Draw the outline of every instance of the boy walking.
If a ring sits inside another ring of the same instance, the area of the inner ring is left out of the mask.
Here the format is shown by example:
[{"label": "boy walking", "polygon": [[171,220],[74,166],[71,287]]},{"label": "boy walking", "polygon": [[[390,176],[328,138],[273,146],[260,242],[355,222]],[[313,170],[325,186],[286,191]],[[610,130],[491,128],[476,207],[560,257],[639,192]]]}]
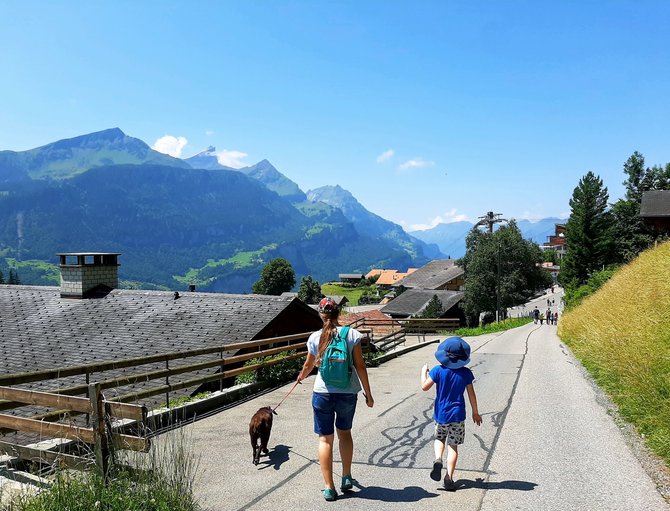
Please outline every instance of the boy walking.
[{"label": "boy walking", "polygon": [[436,397],[434,406],[435,436],[434,448],[435,460],[430,474],[431,480],[440,481],[443,464],[443,455],[446,442],[447,446],[447,469],[444,478],[444,488],[449,491],[455,491],[457,487],[453,478],[458,456],[458,446],[464,442],[466,413],[464,395],[466,391],[471,405],[473,422],[480,426],[482,421],[478,409],[476,396],[473,384],[474,376],[471,370],[465,366],[470,362],[470,345],[460,337],[449,337],[440,344],[434,356],[440,364],[429,371],[427,363],[421,368],[421,386],[423,391],[427,391],[436,383]]}]

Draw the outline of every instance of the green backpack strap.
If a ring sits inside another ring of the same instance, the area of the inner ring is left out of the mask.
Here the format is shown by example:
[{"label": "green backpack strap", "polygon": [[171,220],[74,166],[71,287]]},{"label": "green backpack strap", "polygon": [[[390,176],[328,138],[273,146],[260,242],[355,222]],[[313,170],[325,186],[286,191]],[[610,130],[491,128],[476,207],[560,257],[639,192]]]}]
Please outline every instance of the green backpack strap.
[{"label": "green backpack strap", "polygon": [[[348,348],[348,344],[347,339],[348,333],[350,329],[350,326],[343,326],[338,333],[338,337],[343,340],[347,343],[347,350]],[[348,359],[349,361],[349,366],[352,367],[353,365],[352,361],[353,357],[353,354],[351,353]]]}]

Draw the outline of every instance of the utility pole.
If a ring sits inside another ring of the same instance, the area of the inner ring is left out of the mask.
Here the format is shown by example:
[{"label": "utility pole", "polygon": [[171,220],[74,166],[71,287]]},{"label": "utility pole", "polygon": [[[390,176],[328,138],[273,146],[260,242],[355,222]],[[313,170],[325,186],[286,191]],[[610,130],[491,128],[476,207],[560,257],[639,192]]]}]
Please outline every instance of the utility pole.
[{"label": "utility pole", "polygon": [[494,213],[490,211],[483,216],[479,217],[479,221],[474,225],[477,227],[483,225],[487,226],[487,229],[490,234],[493,232],[493,224],[503,222],[508,222],[508,219],[500,218],[502,215],[502,213]]},{"label": "utility pole", "polygon": [[497,247],[498,248],[497,253],[497,303],[496,318],[496,322],[499,323],[500,321],[501,302],[500,287],[500,254],[502,242],[498,242]]}]

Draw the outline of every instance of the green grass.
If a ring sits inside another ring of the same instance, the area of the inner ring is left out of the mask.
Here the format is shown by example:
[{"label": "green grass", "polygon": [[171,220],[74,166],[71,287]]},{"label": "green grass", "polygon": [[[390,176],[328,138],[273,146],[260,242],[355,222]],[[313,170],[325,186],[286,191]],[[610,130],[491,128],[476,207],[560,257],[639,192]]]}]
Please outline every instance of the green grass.
[{"label": "green grass", "polygon": [[462,328],[453,332],[454,335],[461,336],[476,336],[491,333],[503,331],[522,326],[531,322],[532,318],[510,318],[497,323],[492,323],[482,326],[474,328]]},{"label": "green grass", "polygon": [[278,244],[271,244],[254,251],[240,251],[230,258],[215,260],[209,259],[203,267],[190,269],[183,275],[177,275],[173,276],[174,280],[183,285],[195,284],[199,286],[207,285],[216,280],[217,275],[211,276],[213,269],[229,266],[233,270],[235,270],[262,265],[264,261],[263,256],[268,252],[276,250]]},{"label": "green grass", "polygon": [[641,254],[638,258],[620,270],[594,294],[585,298],[581,304],[564,314],[558,325],[558,335],[568,345],[598,383],[616,403],[623,418],[634,425],[651,449],[670,465],[670,241]]},{"label": "green grass", "polygon": [[376,286],[348,287],[336,284],[328,283],[330,284],[322,284],[321,289],[323,294],[328,296],[339,295],[343,295],[347,297],[348,301],[347,305],[351,305],[352,306],[357,305],[360,298],[366,291],[375,293],[376,289]]}]

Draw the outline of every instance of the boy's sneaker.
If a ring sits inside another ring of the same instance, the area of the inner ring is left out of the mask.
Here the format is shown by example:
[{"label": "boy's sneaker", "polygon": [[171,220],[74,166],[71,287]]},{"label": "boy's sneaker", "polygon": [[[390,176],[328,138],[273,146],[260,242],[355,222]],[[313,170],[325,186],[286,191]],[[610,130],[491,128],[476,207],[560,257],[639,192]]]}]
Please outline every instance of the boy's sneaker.
[{"label": "boy's sneaker", "polygon": [[446,474],[444,479],[443,484],[445,490],[450,491],[456,491],[457,487],[456,483],[450,478],[448,474]]},{"label": "boy's sneaker", "polygon": [[434,462],[432,469],[430,473],[430,478],[435,481],[440,481],[441,477],[441,471],[443,467],[443,463],[441,459],[436,459]]}]

